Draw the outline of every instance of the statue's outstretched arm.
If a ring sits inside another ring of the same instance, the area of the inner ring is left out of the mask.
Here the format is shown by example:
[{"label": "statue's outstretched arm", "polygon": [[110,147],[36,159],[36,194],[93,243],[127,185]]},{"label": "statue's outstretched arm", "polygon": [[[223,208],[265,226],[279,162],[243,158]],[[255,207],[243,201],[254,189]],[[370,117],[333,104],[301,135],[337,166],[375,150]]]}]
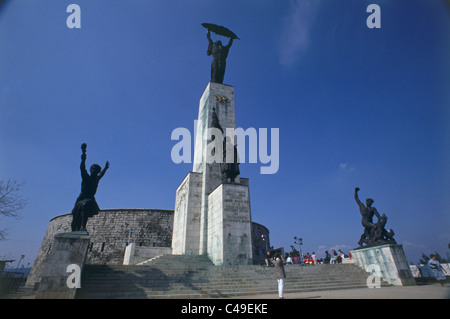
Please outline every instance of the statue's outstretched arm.
[{"label": "statue's outstretched arm", "polygon": [[81,161],[80,165],[80,169],[82,178],[83,178],[88,175],[86,168],[86,145],[84,142],[81,147],[82,149]]},{"label": "statue's outstretched arm", "polygon": [[102,178],[108,169],[110,165],[109,161],[107,161],[104,168],[103,169],[99,174],[98,176],[100,180]]},{"label": "statue's outstretched arm", "polygon": [[210,35],[210,31],[208,29],[207,35],[208,43],[207,56],[210,56],[212,53],[214,43],[213,42],[211,39]]},{"label": "statue's outstretched arm", "polygon": [[358,191],[361,190],[357,187],[356,186],[354,194],[355,200],[357,203],[359,207],[364,206],[364,204],[359,200],[358,195]]},{"label": "statue's outstretched arm", "polygon": [[209,43],[211,44],[213,42],[210,35],[210,30],[208,30],[207,33],[207,38]]},{"label": "statue's outstretched arm", "polygon": [[233,43],[233,38],[230,38],[228,45],[225,47],[228,49],[230,49]]}]

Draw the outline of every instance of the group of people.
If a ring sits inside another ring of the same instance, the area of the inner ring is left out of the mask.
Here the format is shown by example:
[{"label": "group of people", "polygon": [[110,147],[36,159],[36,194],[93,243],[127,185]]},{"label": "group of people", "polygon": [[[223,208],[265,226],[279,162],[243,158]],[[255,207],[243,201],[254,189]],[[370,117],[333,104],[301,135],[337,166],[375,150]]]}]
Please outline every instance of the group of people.
[{"label": "group of people", "polygon": [[289,264],[304,264],[306,265],[311,264],[315,264],[320,263],[320,261],[314,251],[311,255],[309,252],[307,254],[301,257],[297,256],[291,257],[291,255],[287,254],[286,255],[286,263]]},{"label": "group of people", "polygon": [[[285,258],[286,264],[300,264],[304,265],[327,264],[331,264],[342,263],[343,258],[349,258],[350,256],[344,253],[339,248],[337,251],[333,249],[330,254],[328,251],[325,251],[325,258],[319,258],[314,251],[311,255],[308,251],[306,255],[300,256],[292,256],[292,254],[286,254]],[[270,266],[270,252],[268,252],[266,256],[266,266]]]},{"label": "group of people", "polygon": [[[270,250],[266,256],[266,263],[268,267],[271,265],[275,267],[275,274],[277,279],[278,285],[278,296],[280,299],[284,299],[283,295],[284,293],[284,282],[286,278],[286,274],[284,270],[284,264],[293,264],[294,262],[289,254],[286,255],[286,260],[284,260],[280,253],[276,252],[274,257],[271,257]],[[435,255],[431,255],[428,264],[432,271],[434,276],[439,283],[443,286],[445,282],[446,278],[442,267],[437,260]],[[330,263],[328,264],[338,263],[342,262],[342,259],[349,257],[343,253],[339,248],[337,252],[333,249],[330,254],[326,250],[325,257],[322,263]],[[317,264],[318,260],[316,255],[313,251],[312,256],[308,253],[304,256],[303,263],[306,264]]]},{"label": "group of people", "polygon": [[331,254],[326,251],[325,252],[324,264],[340,264],[344,258],[351,258],[351,256],[344,253],[339,248],[337,252],[333,249],[331,252]]},{"label": "group of people", "polygon": [[[293,259],[288,253],[286,256],[286,260],[284,260],[280,253],[276,252],[272,258],[271,252],[267,252],[266,259],[266,266],[275,266],[275,274],[277,279],[278,287],[278,294],[280,299],[284,299],[284,288],[285,280],[286,276],[284,268],[284,264],[291,264],[295,263]],[[444,286],[446,279],[446,277],[442,267],[437,260],[435,255],[432,254],[428,264],[432,271],[434,276],[441,285]],[[326,256],[323,260],[323,263],[330,263],[328,264],[339,263],[343,260],[341,259],[351,257],[346,255],[339,248],[337,252],[333,249],[330,254],[328,251],[325,252]],[[317,258],[316,254],[313,252],[310,256],[308,252],[304,257],[303,262],[305,264],[316,264],[320,262]]]},{"label": "group of people", "polygon": [[265,262],[267,267],[274,266],[278,285],[278,294],[280,299],[284,299],[283,295],[284,291],[284,284],[286,276],[284,268],[284,264],[289,264],[302,263],[306,265],[310,264],[311,265],[319,263],[330,263],[341,262],[343,258],[348,257],[339,248],[337,252],[333,249],[330,255],[326,250],[326,257],[322,260],[317,258],[315,251],[310,256],[309,252],[301,259],[297,256],[292,257],[288,254],[286,254],[286,259],[283,258],[279,252],[270,253],[272,252],[268,251],[266,255]]},{"label": "group of people", "polygon": [[284,267],[285,264],[295,264],[312,265],[320,263],[340,263],[342,259],[348,257],[339,248],[337,252],[333,249],[330,255],[326,250],[326,256],[323,260],[318,258],[315,252],[311,254],[308,253],[301,258],[297,256],[293,256],[286,254],[285,260],[279,252],[275,252],[267,251],[265,258],[265,263],[266,267],[275,267],[275,272],[277,280],[278,286],[278,293],[280,299],[284,299],[283,295],[285,278],[286,278]]}]

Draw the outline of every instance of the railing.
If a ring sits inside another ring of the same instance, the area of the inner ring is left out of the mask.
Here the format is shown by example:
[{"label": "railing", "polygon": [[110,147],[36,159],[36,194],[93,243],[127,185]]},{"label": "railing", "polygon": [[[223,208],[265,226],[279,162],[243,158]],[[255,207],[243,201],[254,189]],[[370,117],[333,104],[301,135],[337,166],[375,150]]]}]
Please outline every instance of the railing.
[{"label": "railing", "polygon": [[3,296],[9,294],[16,293],[21,284],[25,282],[25,278],[24,273],[20,272],[11,272],[5,271],[0,274],[0,296]]}]

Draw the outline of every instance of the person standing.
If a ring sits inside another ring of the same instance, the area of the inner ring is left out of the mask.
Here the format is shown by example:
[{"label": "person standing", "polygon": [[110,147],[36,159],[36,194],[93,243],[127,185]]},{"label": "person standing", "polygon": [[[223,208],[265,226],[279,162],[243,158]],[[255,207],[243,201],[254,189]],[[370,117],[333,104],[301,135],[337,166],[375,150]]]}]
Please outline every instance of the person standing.
[{"label": "person standing", "polygon": [[338,249],[338,260],[337,258],[338,263],[342,263],[342,262],[345,258],[346,255],[343,253],[341,249]]},{"label": "person standing", "polygon": [[283,296],[285,279],[286,277],[284,267],[284,261],[279,253],[278,253],[272,261],[275,267],[276,276],[278,284],[278,291],[279,299],[285,299]]},{"label": "person standing", "polygon": [[329,264],[331,259],[331,257],[328,251],[325,251],[325,257],[323,261],[324,264]]},{"label": "person standing", "polygon": [[335,250],[333,249],[332,248],[331,255],[330,264],[334,264],[336,261],[338,256]]},{"label": "person standing", "polygon": [[271,254],[270,251],[267,251],[265,258],[266,267],[270,267],[271,258]]},{"label": "person standing", "polygon": [[317,264],[317,257],[315,253],[316,252],[313,252],[311,257],[314,265]]},{"label": "person standing", "polygon": [[293,263],[292,259],[290,255],[288,255],[286,259],[286,263],[289,264],[293,264]]},{"label": "person standing", "polygon": [[434,254],[431,254],[430,256],[430,260],[428,261],[428,265],[431,269],[431,272],[438,282],[440,282],[441,286],[445,286],[444,285],[446,278],[445,274],[443,271],[442,267]]}]

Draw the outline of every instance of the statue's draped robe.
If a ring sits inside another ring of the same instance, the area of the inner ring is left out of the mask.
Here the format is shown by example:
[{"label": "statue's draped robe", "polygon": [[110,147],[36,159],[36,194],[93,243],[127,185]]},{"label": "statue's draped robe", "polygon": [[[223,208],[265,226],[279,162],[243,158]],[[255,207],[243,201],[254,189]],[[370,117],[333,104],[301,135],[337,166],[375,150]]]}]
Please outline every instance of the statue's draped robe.
[{"label": "statue's draped robe", "polygon": [[231,46],[231,42],[228,46],[222,46],[218,40],[215,44],[211,39],[209,42],[207,53],[208,56],[212,55],[213,59],[211,67],[211,82],[223,84],[224,77],[226,65],[226,60]]}]

